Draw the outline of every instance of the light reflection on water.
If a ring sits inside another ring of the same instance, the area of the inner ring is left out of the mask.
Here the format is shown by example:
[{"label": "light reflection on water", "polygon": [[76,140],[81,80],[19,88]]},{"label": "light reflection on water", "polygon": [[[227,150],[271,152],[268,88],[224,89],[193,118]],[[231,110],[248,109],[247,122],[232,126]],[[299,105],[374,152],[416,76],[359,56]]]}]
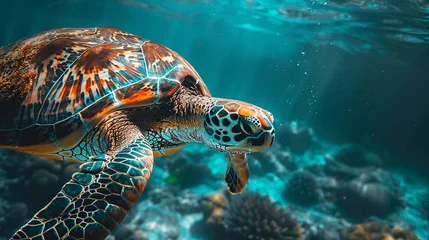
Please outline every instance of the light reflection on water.
[{"label": "light reflection on water", "polygon": [[[427,27],[429,23],[428,12],[429,6],[428,2],[415,0],[409,1],[379,0],[375,1],[363,0],[316,0],[312,1],[306,0],[278,1],[249,0],[243,1],[209,1],[185,0],[175,1],[169,0],[159,3],[152,1],[129,0],[116,0],[117,3],[161,12],[193,22],[205,17],[210,17],[210,23],[213,27],[226,22],[237,28],[259,33],[282,36],[316,44],[326,44],[335,45],[350,51],[365,51],[373,49],[383,49],[388,41],[396,41],[427,44],[429,40],[429,35]],[[338,39],[335,41],[325,40],[333,38]]]}]

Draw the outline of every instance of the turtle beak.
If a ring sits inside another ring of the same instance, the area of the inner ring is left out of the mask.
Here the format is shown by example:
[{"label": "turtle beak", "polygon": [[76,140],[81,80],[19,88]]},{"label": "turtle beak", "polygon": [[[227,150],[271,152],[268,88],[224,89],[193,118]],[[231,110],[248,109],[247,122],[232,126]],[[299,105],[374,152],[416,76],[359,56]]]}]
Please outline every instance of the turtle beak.
[{"label": "turtle beak", "polygon": [[250,149],[245,147],[235,146],[230,146],[225,148],[229,151],[227,152],[235,152],[244,153],[242,154],[246,153],[250,153],[253,151]]},{"label": "turtle beak", "polygon": [[260,152],[266,149],[271,147],[274,141],[274,131],[263,131],[259,136],[255,137],[248,137],[248,139],[239,145],[237,146],[232,146],[226,148],[230,152],[239,152],[243,153]]},{"label": "turtle beak", "polygon": [[274,136],[273,132],[264,132],[255,138],[250,138],[248,141],[248,143],[253,152],[260,152],[266,149],[271,147],[274,141]]}]

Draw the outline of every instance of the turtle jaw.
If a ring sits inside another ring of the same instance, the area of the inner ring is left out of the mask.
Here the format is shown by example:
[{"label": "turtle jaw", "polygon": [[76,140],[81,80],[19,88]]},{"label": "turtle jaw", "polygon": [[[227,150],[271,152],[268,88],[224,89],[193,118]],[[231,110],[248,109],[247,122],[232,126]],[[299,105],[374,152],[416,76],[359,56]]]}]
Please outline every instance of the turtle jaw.
[{"label": "turtle jaw", "polygon": [[226,147],[226,148],[228,152],[237,153],[245,153],[260,152],[271,147],[274,141],[274,133],[272,132],[264,132],[259,135],[260,136],[254,137],[248,137],[248,139],[244,141],[237,145]]},{"label": "turtle jaw", "polygon": [[230,147],[226,147],[227,153],[236,154],[245,154],[254,152],[252,150],[252,149],[247,148],[243,148],[235,146],[228,146]]}]

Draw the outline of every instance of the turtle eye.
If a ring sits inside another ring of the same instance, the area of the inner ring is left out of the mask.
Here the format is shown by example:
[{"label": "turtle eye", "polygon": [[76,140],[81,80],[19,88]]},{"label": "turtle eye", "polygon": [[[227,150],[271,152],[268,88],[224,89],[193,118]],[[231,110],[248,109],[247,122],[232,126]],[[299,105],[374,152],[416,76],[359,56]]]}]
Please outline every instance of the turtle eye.
[{"label": "turtle eye", "polygon": [[254,123],[245,119],[241,119],[240,124],[240,126],[244,133],[246,133],[248,135],[253,135],[259,132],[258,126]]}]

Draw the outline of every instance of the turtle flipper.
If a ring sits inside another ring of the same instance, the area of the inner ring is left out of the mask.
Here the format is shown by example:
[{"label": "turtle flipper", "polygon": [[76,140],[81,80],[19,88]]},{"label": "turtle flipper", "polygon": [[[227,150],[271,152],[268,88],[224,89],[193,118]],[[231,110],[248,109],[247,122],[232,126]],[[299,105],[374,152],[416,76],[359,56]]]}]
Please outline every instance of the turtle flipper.
[{"label": "turtle flipper", "polygon": [[152,171],[153,161],[152,150],[144,138],[137,138],[111,158],[94,158],[92,162],[84,163],[81,167],[81,171],[74,174],[71,180],[63,186],[61,190],[52,201],[35,215],[29,222],[16,232],[12,239],[105,239],[124,218],[143,191]]},{"label": "turtle flipper", "polygon": [[225,176],[225,181],[231,194],[238,194],[242,192],[244,188],[247,183],[249,176],[249,172],[247,160],[245,154],[235,154],[227,153],[228,167]]}]

